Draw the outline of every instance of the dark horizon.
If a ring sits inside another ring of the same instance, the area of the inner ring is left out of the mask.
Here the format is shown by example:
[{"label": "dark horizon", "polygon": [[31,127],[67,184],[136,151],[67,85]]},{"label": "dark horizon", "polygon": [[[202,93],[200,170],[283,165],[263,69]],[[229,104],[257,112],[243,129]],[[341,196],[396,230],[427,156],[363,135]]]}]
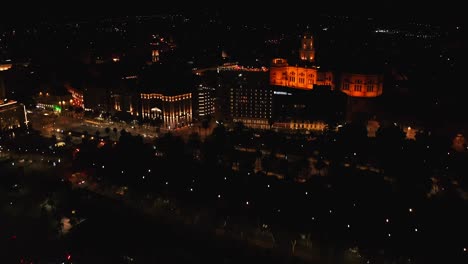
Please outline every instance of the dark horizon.
[{"label": "dark horizon", "polygon": [[413,22],[441,25],[465,25],[463,17],[462,8],[454,5],[436,6],[423,5],[415,6],[409,6],[401,3],[387,2],[373,4],[337,3],[314,3],[313,9],[295,7],[285,11],[283,6],[267,6],[253,7],[242,4],[215,7],[201,4],[197,9],[190,6],[159,5],[154,3],[134,4],[130,6],[119,6],[115,5],[105,6],[94,6],[84,5],[72,6],[65,4],[51,4],[45,3],[29,5],[28,10],[21,7],[10,7],[9,11],[0,17],[0,23],[13,26],[41,22],[71,22],[82,19],[98,19],[127,16],[169,14],[181,14],[189,16],[215,16],[224,18],[230,21],[238,20],[259,23],[263,22],[270,23],[307,23],[307,21],[316,19],[316,16],[328,15],[337,16],[347,16],[355,18],[370,18],[390,23]]}]

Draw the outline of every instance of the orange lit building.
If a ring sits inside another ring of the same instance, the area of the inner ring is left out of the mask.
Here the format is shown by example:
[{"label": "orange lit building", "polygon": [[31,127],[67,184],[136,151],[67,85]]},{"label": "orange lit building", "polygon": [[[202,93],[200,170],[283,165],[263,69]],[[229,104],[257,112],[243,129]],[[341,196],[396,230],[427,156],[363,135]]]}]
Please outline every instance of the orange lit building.
[{"label": "orange lit building", "polygon": [[381,95],[383,91],[383,75],[373,74],[364,74],[346,73],[342,73],[341,76],[340,85],[340,89],[349,96],[356,97],[376,97]]},{"label": "orange lit building", "polygon": [[70,102],[73,107],[85,108],[84,104],[83,93],[81,90],[75,88],[70,85],[65,85],[65,86],[67,90],[71,95],[72,96],[72,100]]},{"label": "orange lit building", "polygon": [[313,37],[309,34],[305,34],[301,40],[301,46],[299,50],[299,58],[306,66],[290,66],[285,58],[273,58],[270,70],[270,84],[272,85],[305,90],[312,90],[316,86],[328,86],[333,91],[338,84],[339,89],[349,96],[354,97],[376,97],[381,95],[383,91],[383,75],[379,74],[355,73],[343,73],[339,74],[335,72],[321,70],[320,66],[314,65],[315,59],[315,50]]},{"label": "orange lit building", "polygon": [[[274,86],[275,116],[280,119],[288,121],[296,119],[305,120],[317,118],[321,115],[335,116],[336,117],[345,115],[347,120],[352,120],[363,117],[367,118],[377,107],[375,100],[371,99],[381,96],[383,92],[383,74],[371,74],[367,71],[342,69],[332,71],[325,70],[316,64],[316,57],[314,39],[310,34],[305,34],[301,39],[301,46],[299,47],[298,58],[291,66],[285,58],[273,58],[270,69],[270,85]],[[329,109],[330,104],[323,104],[321,99],[317,100],[312,94],[318,95],[326,101],[333,105],[336,109]],[[281,96],[285,94],[290,94],[293,96]],[[314,90],[311,94],[308,92]],[[345,94],[345,98],[341,97]]]},{"label": "orange lit building", "polygon": [[286,59],[280,58],[274,58],[270,70],[270,84],[273,85],[281,86],[299,89],[310,90],[314,89],[314,85],[325,85],[330,86],[332,90],[335,88],[333,72],[327,71],[321,72],[318,67],[313,66],[309,67],[299,66],[290,66]]},{"label": "orange lit building", "polygon": [[314,62],[315,60],[315,52],[313,36],[311,34],[307,33],[306,33],[301,40],[301,47],[299,51],[300,59],[303,61]]},{"label": "orange lit building", "polygon": [[4,71],[9,70],[12,66],[12,64],[10,63],[6,64],[0,64],[0,71]]}]

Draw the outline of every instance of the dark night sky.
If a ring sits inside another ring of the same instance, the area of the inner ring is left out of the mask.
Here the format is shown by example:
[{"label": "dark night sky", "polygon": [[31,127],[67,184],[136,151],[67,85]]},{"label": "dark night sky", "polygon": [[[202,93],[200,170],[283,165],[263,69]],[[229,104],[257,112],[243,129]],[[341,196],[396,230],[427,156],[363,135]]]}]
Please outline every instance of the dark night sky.
[{"label": "dark night sky", "polygon": [[308,5],[302,2],[278,4],[267,4],[260,2],[253,6],[246,1],[220,1],[218,6],[204,4],[199,2],[189,1],[190,5],[180,4],[169,4],[159,1],[151,1],[135,0],[133,1],[125,1],[120,4],[118,2],[64,1],[58,3],[42,1],[30,3],[12,4],[7,10],[3,9],[0,22],[14,24],[23,22],[32,23],[46,19],[50,20],[73,19],[92,17],[103,17],[127,15],[146,15],[164,13],[182,12],[187,14],[214,13],[218,11],[232,19],[246,19],[263,21],[284,19],[300,21],[316,14],[334,14],[380,18],[384,18],[390,21],[399,21],[409,19],[424,22],[441,24],[442,23],[465,23],[463,17],[464,8],[458,3],[445,2],[441,4],[434,5],[429,2],[416,3],[412,1],[374,1],[365,3],[353,1],[338,2],[326,1],[307,1]]}]

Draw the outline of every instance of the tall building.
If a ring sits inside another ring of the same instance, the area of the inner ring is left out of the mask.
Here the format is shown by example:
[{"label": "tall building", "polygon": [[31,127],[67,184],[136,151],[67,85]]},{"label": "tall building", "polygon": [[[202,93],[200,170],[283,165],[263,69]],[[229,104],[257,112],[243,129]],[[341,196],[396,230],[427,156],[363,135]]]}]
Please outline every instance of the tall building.
[{"label": "tall building", "polygon": [[[239,65],[236,63],[225,63],[219,66],[192,70],[199,79],[200,87],[209,87],[215,88],[208,94],[212,94],[214,98],[208,100],[213,100],[214,116],[216,120],[227,121],[239,120],[248,116],[242,116],[242,111],[237,114],[236,109],[240,110],[242,107],[237,104],[239,100],[235,97],[235,93],[240,92],[240,89],[257,89],[256,95],[260,95],[260,89],[262,94],[267,90],[271,92],[268,82],[268,69],[265,67],[247,67]],[[253,123],[248,120],[243,120],[246,124]],[[257,102],[256,105],[261,108],[261,103]],[[247,99],[249,100],[255,100],[255,97]],[[271,104],[266,108],[270,109]],[[251,117],[255,116],[253,112]],[[205,103],[207,99],[205,95]],[[266,120],[264,123],[268,123]]]},{"label": "tall building", "polygon": [[199,118],[210,115],[214,115],[215,111],[215,88],[210,87],[200,84],[197,88],[197,105],[196,110]]},{"label": "tall building", "polygon": [[269,128],[273,115],[273,91],[268,84],[268,76],[263,72],[238,72],[234,80],[230,87],[230,110],[233,122],[241,122],[248,127],[264,129]]},{"label": "tall building", "polygon": [[299,51],[300,59],[303,61],[311,62],[315,62],[315,52],[313,36],[311,34],[307,33],[306,33],[301,40],[301,46]]}]

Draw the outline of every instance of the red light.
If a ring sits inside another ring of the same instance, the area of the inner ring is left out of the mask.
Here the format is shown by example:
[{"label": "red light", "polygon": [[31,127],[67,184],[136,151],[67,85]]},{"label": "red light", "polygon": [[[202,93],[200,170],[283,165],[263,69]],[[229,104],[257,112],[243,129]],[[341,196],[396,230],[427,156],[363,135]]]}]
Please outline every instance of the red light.
[{"label": "red light", "polygon": [[71,259],[71,255],[69,253],[67,256],[67,260],[70,260]]}]

